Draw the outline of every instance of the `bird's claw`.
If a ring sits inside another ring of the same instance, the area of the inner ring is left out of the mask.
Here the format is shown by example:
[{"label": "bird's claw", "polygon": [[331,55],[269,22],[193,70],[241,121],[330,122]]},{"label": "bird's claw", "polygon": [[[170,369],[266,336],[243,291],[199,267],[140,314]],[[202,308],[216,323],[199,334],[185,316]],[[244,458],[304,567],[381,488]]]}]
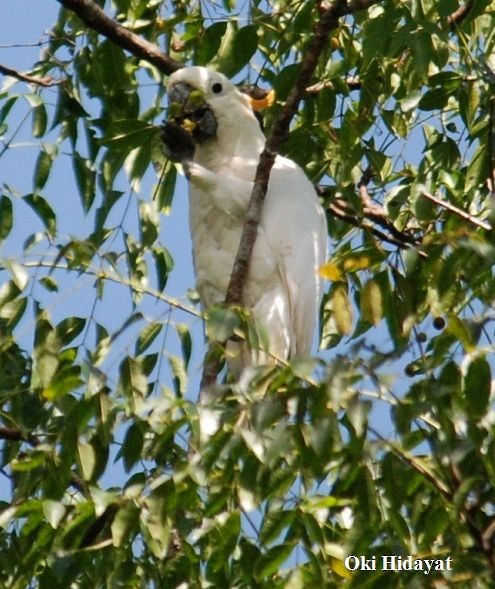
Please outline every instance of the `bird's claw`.
[{"label": "bird's claw", "polygon": [[166,157],[172,161],[184,164],[189,160],[192,160],[195,150],[195,146],[194,141],[190,133],[174,121],[165,121],[161,126],[161,138],[164,145],[164,150]]}]

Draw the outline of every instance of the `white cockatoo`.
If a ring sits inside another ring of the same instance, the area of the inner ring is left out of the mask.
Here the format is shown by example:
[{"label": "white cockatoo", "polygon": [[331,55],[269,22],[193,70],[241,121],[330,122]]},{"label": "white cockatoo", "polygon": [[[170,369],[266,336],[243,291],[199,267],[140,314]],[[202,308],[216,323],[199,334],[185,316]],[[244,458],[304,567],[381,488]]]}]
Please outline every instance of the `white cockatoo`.
[{"label": "white cockatoo", "polygon": [[[169,157],[182,163],[189,181],[190,221],[197,286],[202,305],[207,308],[224,300],[238,247],[260,153],[264,149],[265,138],[252,107],[252,101],[222,74],[203,67],[186,67],[170,75],[167,88],[170,103],[169,120],[162,128],[162,135]],[[270,355],[284,359],[310,354],[322,292],[322,282],[318,268],[324,264],[327,250],[327,233],[325,215],[313,186],[299,166],[288,158],[277,156],[273,167],[245,285],[243,305],[252,312],[255,322],[268,336],[270,354],[242,351],[240,361],[241,366],[266,362]]]}]

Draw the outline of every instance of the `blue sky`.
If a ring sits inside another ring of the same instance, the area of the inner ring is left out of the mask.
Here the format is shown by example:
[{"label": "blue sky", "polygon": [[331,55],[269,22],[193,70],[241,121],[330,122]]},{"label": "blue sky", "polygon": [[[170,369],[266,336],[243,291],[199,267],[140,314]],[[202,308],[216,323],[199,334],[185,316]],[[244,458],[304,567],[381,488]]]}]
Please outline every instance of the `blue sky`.
[{"label": "blue sky", "polygon": [[[0,63],[20,70],[29,69],[39,56],[41,48],[26,46],[46,39],[45,33],[56,19],[60,5],[55,1],[40,3],[35,0],[20,2],[7,0],[0,4],[0,18],[3,24],[3,32],[0,41]],[[181,297],[194,282],[187,218],[187,191],[185,182],[181,177],[177,184],[173,207],[169,215],[161,215],[161,225],[160,240],[171,252],[177,262],[166,289],[167,294]],[[68,156],[60,156],[56,161],[52,174],[44,191],[44,195],[57,213],[59,243],[69,236],[84,238],[91,231],[92,219],[85,220],[75,184],[71,161]],[[16,190],[22,196],[33,191],[32,180],[39,142],[30,136],[30,119],[28,118],[12,142],[11,147],[0,160],[0,182]],[[50,296],[49,304],[55,319],[82,310],[80,304],[89,312],[93,299],[86,290],[90,279],[75,284],[71,281],[58,295]],[[17,257],[25,237],[42,228],[38,217],[24,205],[16,202],[15,231],[1,247],[0,254],[4,257]],[[143,181],[139,195],[132,195],[128,183],[123,175],[119,187],[127,194],[110,214],[110,222],[118,223],[122,220],[126,206],[129,201],[129,211],[125,219],[130,232],[135,230],[135,209],[138,198],[149,202],[157,178],[150,169]],[[110,284],[112,305],[128,307],[128,295]],[[21,99],[16,107],[16,120],[20,121],[29,110],[27,103]],[[151,97],[157,89],[149,86],[143,89],[142,110],[147,109],[146,96]],[[28,91],[27,85],[21,82],[12,87],[15,92],[24,93]],[[56,101],[56,89],[48,89],[43,91],[48,103],[52,94]],[[120,318],[116,312],[108,314],[108,308],[102,311],[107,321],[115,314],[117,325]],[[54,136],[42,137],[42,142],[54,141]],[[156,312],[152,306],[149,312]],[[28,20],[26,14],[32,15]]]},{"label": "blue sky", "polygon": [[[41,3],[37,0],[17,1],[5,0],[0,3],[0,20],[2,24],[2,35],[0,39],[0,63],[21,71],[29,70],[39,57],[42,47],[30,45],[46,39],[45,33],[56,20],[60,5],[54,0]],[[160,241],[169,249],[175,261],[175,266],[166,288],[166,293],[188,303],[185,293],[194,283],[188,223],[187,188],[185,180],[181,177],[177,184],[173,205],[169,215],[161,215]],[[85,238],[92,230],[92,218],[85,219],[75,183],[71,162],[69,156],[59,156],[43,194],[57,213],[58,231],[57,242],[64,243],[69,236]],[[90,316],[95,299],[94,278],[55,272],[60,288],[58,293],[49,293],[37,285],[32,293],[49,312],[53,322],[57,323],[67,316]],[[39,150],[39,141],[31,137],[31,121],[29,114],[0,160],[0,186],[7,185],[21,197],[32,192],[34,167]],[[201,367],[202,328],[201,321],[183,313],[171,312],[167,306],[148,297],[140,307],[148,320],[185,322],[192,330],[196,339],[190,370],[191,382],[189,395],[196,397]],[[43,229],[39,219],[19,198],[14,198],[14,230],[6,241],[0,245],[0,259],[21,260],[23,244],[27,236]],[[106,282],[104,299],[94,308],[94,318],[112,332],[119,328],[132,311],[128,288]],[[150,167],[138,195],[131,192],[127,179],[122,175],[119,188],[125,192],[122,202],[115,206],[109,218],[109,223],[119,224],[122,220],[130,232],[135,232],[137,198],[149,202],[156,183],[156,175]],[[128,353],[134,354],[134,347],[139,330],[137,326],[128,330],[116,342],[114,352],[103,367],[116,379],[119,360]],[[27,313],[17,329],[18,340],[28,351],[33,345],[34,325],[31,313]],[[20,124],[30,109],[26,99],[21,99],[17,103],[4,140],[11,138],[13,129]],[[171,328],[164,332],[166,350],[172,354],[179,354],[178,340]],[[124,475],[111,466],[103,479],[103,486],[112,486]],[[147,109],[157,88],[145,87],[142,93],[142,110]],[[169,371],[165,360],[160,380],[162,384],[170,386]],[[29,86],[19,81],[12,88],[12,92],[29,93]],[[55,103],[56,89],[42,90],[47,102]],[[37,260],[47,247],[43,246],[29,259]],[[42,142],[54,141],[54,134],[41,138]],[[92,333],[84,344],[92,349]],[[0,272],[0,286],[6,279],[6,272]],[[0,75],[0,89],[7,80]],[[2,490],[3,485],[0,479],[0,497],[5,496]]]}]

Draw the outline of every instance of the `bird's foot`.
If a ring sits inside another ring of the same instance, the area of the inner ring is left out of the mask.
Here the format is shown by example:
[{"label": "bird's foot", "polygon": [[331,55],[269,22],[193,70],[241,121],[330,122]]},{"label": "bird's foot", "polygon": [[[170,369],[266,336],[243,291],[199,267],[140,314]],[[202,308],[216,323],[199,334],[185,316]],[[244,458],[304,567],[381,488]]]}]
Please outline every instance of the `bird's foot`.
[{"label": "bird's foot", "polygon": [[172,121],[165,121],[161,126],[161,138],[164,145],[165,156],[172,161],[184,164],[188,161],[192,160],[195,150],[195,146],[193,138],[191,134],[177,123]]}]

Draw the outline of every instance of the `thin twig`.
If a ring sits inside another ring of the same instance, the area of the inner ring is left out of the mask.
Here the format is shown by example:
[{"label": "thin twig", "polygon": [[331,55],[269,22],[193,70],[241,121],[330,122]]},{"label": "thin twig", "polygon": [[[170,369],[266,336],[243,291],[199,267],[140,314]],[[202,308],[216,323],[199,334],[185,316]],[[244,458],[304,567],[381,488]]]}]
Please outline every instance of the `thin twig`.
[{"label": "thin twig", "polygon": [[[160,291],[143,285],[139,281],[127,278],[118,274],[114,271],[89,267],[84,269],[84,273],[103,280],[130,287],[132,291],[143,295],[147,295],[152,297],[167,304],[172,308],[183,311],[195,317],[201,317],[201,313],[196,309],[185,304],[175,297],[171,297]],[[26,262],[22,265],[26,268],[36,268],[43,267],[52,270],[63,270],[69,272],[80,272],[78,268],[73,268],[66,264],[57,262],[34,261],[36,262]]]},{"label": "thin twig", "polygon": [[[373,234],[379,239],[403,249],[408,249],[412,247],[418,247],[421,243],[421,239],[411,234],[398,229],[388,217],[383,207],[373,202],[367,191],[367,187],[363,182],[363,177],[358,185],[359,192],[363,205],[362,210],[358,212],[354,209],[350,203],[340,198],[333,199],[327,204],[327,208],[331,215],[348,223],[356,227],[361,228]],[[328,195],[329,187],[321,185],[315,186],[318,194],[324,198]],[[370,221],[388,232],[388,234],[368,222]],[[419,251],[419,253],[422,257],[426,256],[425,252]]]},{"label": "thin twig", "polygon": [[492,229],[491,225],[485,222],[480,220],[463,210],[455,206],[450,203],[439,198],[431,194],[426,192],[422,192],[422,196],[423,196],[432,202],[446,209],[474,225],[487,231],[491,231]]},{"label": "thin twig", "polygon": [[388,217],[386,212],[382,206],[374,202],[367,190],[373,176],[372,168],[368,168],[363,174],[357,186],[359,196],[363,206],[363,216],[367,218],[388,231],[396,240],[409,246],[415,246],[419,245],[419,240],[407,233],[401,231],[395,227]]},{"label": "thin twig", "polygon": [[468,15],[472,8],[476,0],[468,0],[462,5],[447,17],[447,22],[450,26],[459,25],[463,22]]},{"label": "thin twig", "polygon": [[368,187],[371,181],[373,174],[371,168],[369,168],[364,171],[360,180],[357,185],[358,191],[359,196],[364,208],[366,208],[371,211],[376,210],[377,214],[381,213],[383,209],[374,203],[368,192]]},{"label": "thin twig", "polygon": [[[317,94],[324,89],[328,89],[335,90],[335,84],[330,80],[325,80],[327,81],[322,81],[309,86],[305,89],[307,94]],[[356,90],[361,88],[361,82],[358,76],[348,76],[344,81],[349,90],[349,91]]]},{"label": "thin twig", "polygon": [[6,65],[0,64],[0,73],[6,76],[10,76],[22,81],[33,84],[45,87],[48,87],[64,83],[65,80],[56,80],[49,76],[42,77],[42,78],[28,74],[20,72]]},{"label": "thin twig", "polygon": [[33,446],[38,445],[38,441],[35,436],[29,435],[25,435],[21,430],[17,428],[7,427],[0,427],[0,439],[17,442],[26,442]]},{"label": "thin twig", "polygon": [[339,207],[335,202],[328,205],[328,210],[331,215],[347,223],[370,233],[382,241],[389,243],[401,249],[410,249],[411,245],[405,242],[387,234],[369,223],[366,220],[360,219],[356,216],[351,214],[344,209]]},{"label": "thin twig", "polygon": [[490,99],[489,115],[488,138],[488,152],[489,174],[487,180],[487,185],[490,191],[492,198],[495,193],[495,160],[494,156],[495,138],[494,128],[495,120],[495,103],[493,95]]}]

